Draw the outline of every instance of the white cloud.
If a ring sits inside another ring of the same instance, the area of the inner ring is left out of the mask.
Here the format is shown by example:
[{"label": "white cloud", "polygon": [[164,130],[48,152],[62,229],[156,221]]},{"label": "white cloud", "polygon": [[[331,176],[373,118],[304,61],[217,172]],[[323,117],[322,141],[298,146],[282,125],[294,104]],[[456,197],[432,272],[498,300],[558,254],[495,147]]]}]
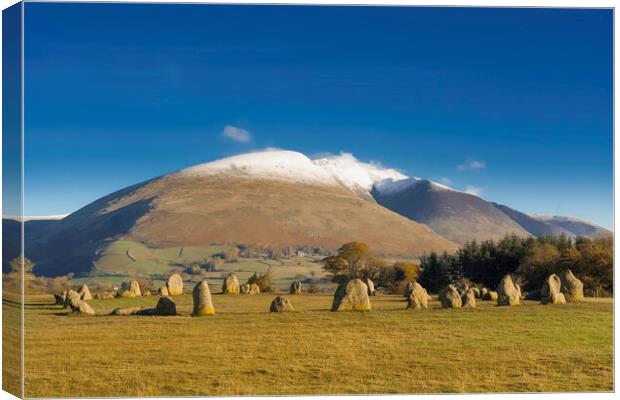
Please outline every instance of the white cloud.
[{"label": "white cloud", "polygon": [[452,180],[450,178],[446,177],[441,177],[440,180],[440,182],[446,185],[450,185],[452,182]]},{"label": "white cloud", "polygon": [[486,168],[486,164],[484,161],[476,160],[472,158],[467,158],[465,162],[464,163],[457,166],[457,170],[461,171],[470,170],[475,170],[482,169]]},{"label": "white cloud", "polygon": [[250,132],[244,129],[240,128],[230,125],[226,125],[223,131],[222,136],[238,142],[246,143],[250,142],[252,138]]},{"label": "white cloud", "polygon": [[476,187],[472,185],[467,185],[465,189],[465,192],[472,195],[479,196],[482,194],[483,190],[482,188]]}]

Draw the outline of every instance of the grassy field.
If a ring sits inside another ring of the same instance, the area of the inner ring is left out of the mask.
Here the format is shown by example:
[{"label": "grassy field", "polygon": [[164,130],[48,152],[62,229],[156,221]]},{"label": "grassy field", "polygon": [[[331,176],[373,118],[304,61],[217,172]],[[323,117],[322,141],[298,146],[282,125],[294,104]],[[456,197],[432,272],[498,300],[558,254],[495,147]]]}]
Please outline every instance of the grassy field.
[{"label": "grassy field", "polygon": [[[497,307],[490,302],[480,302],[476,310],[443,310],[435,300],[430,310],[419,312],[405,310],[405,300],[398,296],[373,297],[373,312],[328,312],[332,296],[307,294],[291,297],[296,312],[278,315],[266,312],[274,294],[248,295],[214,295],[215,317],[190,318],[191,296],[175,297],[180,315],[175,317],[91,316],[68,315],[61,307],[53,305],[51,296],[31,296],[26,300],[25,335],[25,396],[32,397],[142,396],[373,393],[486,392],[527,391],[613,391],[613,317],[611,300],[589,300],[585,303],[546,307],[530,301],[518,307]],[[98,313],[104,314],[116,307],[137,305],[154,306],[158,297],[142,297],[134,299],[94,300],[90,303]],[[10,302],[3,302],[5,316],[14,306]],[[4,330],[11,328],[5,321]]]},{"label": "grassy field", "polygon": [[[125,240],[116,240],[100,250],[98,259],[94,264],[94,270],[89,276],[72,279],[71,283],[76,286],[86,282],[88,285],[99,284],[116,286],[135,278],[149,278],[159,287],[165,281],[163,277],[168,276],[174,267],[185,264],[201,263],[219,253],[223,253],[233,246],[227,245],[215,245],[157,248],[150,248],[141,243]],[[229,261],[218,267],[217,271],[205,272],[204,276],[212,285],[221,286],[224,276],[230,272],[235,272],[239,279],[243,282],[256,273],[261,274],[269,271],[273,284],[283,286],[287,286],[295,280],[303,280],[307,278],[318,279],[327,276],[320,261],[323,257],[304,256],[278,259],[262,258],[238,258],[237,260]]]}]

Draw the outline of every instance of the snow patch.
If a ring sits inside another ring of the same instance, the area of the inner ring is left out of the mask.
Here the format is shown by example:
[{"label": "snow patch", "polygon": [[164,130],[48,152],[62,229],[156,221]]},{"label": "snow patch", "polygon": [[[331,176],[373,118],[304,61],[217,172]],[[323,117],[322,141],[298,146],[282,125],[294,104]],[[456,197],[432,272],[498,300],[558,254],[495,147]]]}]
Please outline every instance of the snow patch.
[{"label": "snow patch", "polygon": [[392,168],[386,168],[381,165],[361,162],[349,153],[342,153],[337,156],[330,156],[313,160],[313,163],[327,171],[337,178],[343,185],[351,189],[356,190],[362,189],[367,192],[370,192],[376,183],[387,180],[394,181],[408,180],[407,176]]},{"label": "snow patch", "polygon": [[[416,177],[409,177],[395,169],[385,167],[377,163],[368,163],[360,161],[350,153],[324,156],[313,160],[301,153],[292,151],[271,148],[265,150],[242,154],[194,166],[180,171],[179,174],[187,176],[215,175],[226,177],[247,177],[280,180],[298,183],[325,185],[342,185],[357,193],[370,194],[374,189],[381,194],[391,194],[408,188],[423,180]],[[442,184],[431,182],[434,188],[441,190],[455,190]]]},{"label": "snow patch", "polygon": [[238,155],[191,167],[180,171],[180,175],[192,176],[211,175],[245,177],[256,177],[268,179],[282,180],[302,183],[335,185],[339,182],[327,171],[316,165],[306,156],[298,152],[282,150],[268,150]]}]

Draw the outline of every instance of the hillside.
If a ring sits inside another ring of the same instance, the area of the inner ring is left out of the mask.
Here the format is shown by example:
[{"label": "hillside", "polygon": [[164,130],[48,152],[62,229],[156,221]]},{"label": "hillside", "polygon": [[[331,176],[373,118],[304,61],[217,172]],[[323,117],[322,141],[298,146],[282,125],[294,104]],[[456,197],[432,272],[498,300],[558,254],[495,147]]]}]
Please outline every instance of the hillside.
[{"label": "hillside", "polygon": [[533,218],[546,223],[558,229],[562,229],[568,231],[574,236],[583,236],[593,238],[604,237],[613,235],[613,232],[600,226],[584,220],[575,217],[557,216],[533,215]]},{"label": "hillside", "polygon": [[182,171],[119,191],[94,202],[60,221],[48,236],[29,247],[28,254],[37,264],[35,272],[46,275],[62,275],[70,272],[83,273],[91,271],[95,261],[101,262],[99,255],[115,240],[125,240],[139,242],[154,248],[203,245],[217,243],[258,243],[276,246],[304,245],[334,249],[346,242],[356,240],[367,242],[374,249],[381,253],[415,258],[425,252],[451,250],[457,248],[455,244],[431,231],[428,227],[410,220],[375,203],[363,199],[348,188],[339,184],[320,184],[313,182],[292,182],[282,179],[269,179],[241,174],[214,174]]},{"label": "hillside", "polygon": [[498,239],[509,233],[515,233],[519,235],[528,235],[527,231],[490,203],[476,196],[454,190],[427,180],[420,180],[412,184],[404,185],[400,190],[385,191],[375,191],[373,194],[378,203],[389,209],[420,223],[426,224],[436,232],[450,240],[459,243],[474,240]]}]

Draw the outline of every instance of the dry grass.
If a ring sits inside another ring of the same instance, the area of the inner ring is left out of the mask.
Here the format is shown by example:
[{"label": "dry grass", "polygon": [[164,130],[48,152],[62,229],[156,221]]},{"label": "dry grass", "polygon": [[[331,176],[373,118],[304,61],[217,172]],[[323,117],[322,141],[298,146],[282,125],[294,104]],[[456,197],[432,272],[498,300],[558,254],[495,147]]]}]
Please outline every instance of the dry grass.
[{"label": "dry grass", "polygon": [[[433,300],[431,310],[420,312],[405,310],[405,301],[397,295],[373,298],[373,311],[369,313],[328,312],[332,296],[318,295],[291,296],[296,313],[277,315],[266,313],[274,295],[263,294],[258,296],[213,295],[218,315],[192,319],[190,296],[175,297],[181,315],[176,317],[101,316],[91,317],[67,315],[46,296],[28,298],[26,310],[26,397],[44,397],[302,394],[546,391],[613,391],[613,317],[611,301],[598,301],[562,306],[543,306],[530,301],[519,307],[496,307],[487,301],[474,310],[444,310]],[[103,313],[119,306],[155,304],[157,297],[90,302],[97,311]]]}]

